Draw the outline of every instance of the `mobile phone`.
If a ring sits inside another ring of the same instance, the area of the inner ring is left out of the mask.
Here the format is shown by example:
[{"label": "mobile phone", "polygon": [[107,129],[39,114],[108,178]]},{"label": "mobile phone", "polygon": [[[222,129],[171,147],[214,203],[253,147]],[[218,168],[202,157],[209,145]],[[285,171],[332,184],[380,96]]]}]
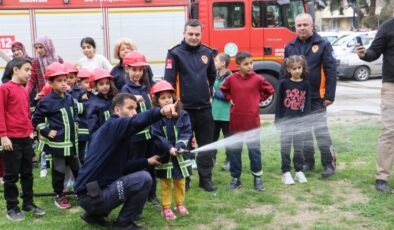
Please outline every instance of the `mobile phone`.
[{"label": "mobile phone", "polygon": [[356,36],[356,40],[357,44],[360,44],[358,45],[363,46],[362,40],[360,36]]}]

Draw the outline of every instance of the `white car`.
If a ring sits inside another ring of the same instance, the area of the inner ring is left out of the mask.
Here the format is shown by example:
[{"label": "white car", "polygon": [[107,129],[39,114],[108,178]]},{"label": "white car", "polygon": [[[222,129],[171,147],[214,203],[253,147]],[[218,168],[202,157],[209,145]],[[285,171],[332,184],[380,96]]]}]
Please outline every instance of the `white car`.
[{"label": "white car", "polygon": [[354,47],[356,43],[356,36],[360,36],[363,42],[364,47],[367,48],[370,46],[375,36],[365,35],[350,35],[345,39],[343,41],[346,46],[336,46],[338,47],[333,46],[334,50],[334,54],[336,58],[337,76],[342,79],[354,79],[360,81],[366,80],[371,77],[377,77],[382,76],[382,71],[383,57],[381,56],[376,60],[371,62],[367,62],[360,59],[356,53]]}]

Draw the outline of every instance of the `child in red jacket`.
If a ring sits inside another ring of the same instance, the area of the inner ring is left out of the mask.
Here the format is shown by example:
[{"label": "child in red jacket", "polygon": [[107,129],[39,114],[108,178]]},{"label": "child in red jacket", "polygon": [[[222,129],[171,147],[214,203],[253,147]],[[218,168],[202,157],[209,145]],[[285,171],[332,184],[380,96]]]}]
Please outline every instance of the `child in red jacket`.
[{"label": "child in red jacket", "polygon": [[[232,106],[230,110],[230,115],[229,130],[231,134],[234,134],[255,129],[260,127],[259,108],[260,102],[265,100],[274,94],[274,89],[268,81],[260,75],[253,72],[253,61],[251,55],[246,52],[238,52],[235,57],[235,61],[239,72],[234,73],[227,78],[221,87],[222,92],[227,99],[231,100]],[[248,147],[251,170],[254,177],[254,188],[259,191],[264,191],[264,186],[260,177],[262,174],[262,167],[261,158],[260,143],[259,141],[255,143],[246,143]],[[242,170],[242,160],[241,155],[243,143],[242,143],[229,149],[230,171],[231,175],[233,178],[229,186],[231,190],[240,188],[241,184],[240,177]]]}]

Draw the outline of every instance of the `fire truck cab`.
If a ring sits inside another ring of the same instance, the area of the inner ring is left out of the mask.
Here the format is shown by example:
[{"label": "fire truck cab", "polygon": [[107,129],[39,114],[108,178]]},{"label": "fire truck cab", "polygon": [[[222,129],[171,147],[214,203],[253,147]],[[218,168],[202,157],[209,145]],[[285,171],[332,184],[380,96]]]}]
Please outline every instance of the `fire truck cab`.
[{"label": "fire truck cab", "polygon": [[[96,52],[104,55],[115,65],[118,61],[113,56],[111,51],[117,39],[124,37],[129,37],[135,42],[139,50],[145,54],[156,76],[161,77],[164,73],[164,66],[167,50],[179,43],[182,39],[184,22],[190,18],[197,18],[203,23],[203,31],[202,42],[208,46],[220,52],[224,52],[233,57],[238,51],[246,51],[252,53],[255,71],[263,75],[273,86],[277,87],[280,68],[284,52],[284,46],[295,37],[294,17],[303,12],[305,8],[303,0],[70,0],[0,0],[0,51],[10,56],[11,43],[16,40],[24,43],[30,56],[35,56],[33,44],[37,37],[46,35],[53,40],[57,54],[67,61],[76,63],[83,55],[79,45],[80,41],[83,37],[89,36],[95,39],[97,47]],[[275,95],[261,104],[261,112],[266,113],[273,113],[275,106]],[[0,78],[6,64],[6,60],[0,56]],[[231,70],[237,70],[232,57]]]}]

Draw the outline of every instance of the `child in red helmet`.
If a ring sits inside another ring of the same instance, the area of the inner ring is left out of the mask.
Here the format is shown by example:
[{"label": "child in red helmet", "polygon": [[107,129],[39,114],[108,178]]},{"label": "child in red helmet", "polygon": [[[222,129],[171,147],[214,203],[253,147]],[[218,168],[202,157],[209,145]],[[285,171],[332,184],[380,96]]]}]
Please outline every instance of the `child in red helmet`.
[{"label": "child in red helmet", "polygon": [[[157,175],[160,179],[161,188],[162,210],[162,215],[167,219],[175,219],[176,215],[171,211],[172,191],[172,184],[174,185],[176,206],[176,211],[181,215],[188,215],[189,213],[184,204],[186,193],[185,185],[186,181],[185,178],[191,175],[191,163],[187,156],[182,154],[182,150],[187,148],[188,142],[191,138],[192,134],[190,118],[187,112],[178,107],[178,117],[168,118],[162,118],[159,122],[152,124],[152,133],[155,138],[155,142],[160,152],[164,154],[160,157],[162,165],[156,166]],[[172,104],[176,101],[175,90],[169,82],[163,80],[156,83],[152,88],[151,93],[153,105],[162,107],[168,104]]]},{"label": "child in red helmet", "polygon": [[33,123],[40,134],[40,141],[39,146],[46,153],[52,155],[52,185],[56,196],[55,201],[55,205],[63,210],[71,207],[70,203],[63,192],[64,186],[66,167],[70,167],[74,177],[77,177],[80,164],[78,159],[77,126],[78,119],[77,112],[77,107],[71,95],[66,92],[68,87],[67,82],[67,75],[68,73],[63,64],[55,62],[46,67],[45,77],[53,89],[49,94],[40,100],[33,116]]},{"label": "child in red helmet", "polygon": [[112,98],[118,94],[118,91],[111,78],[113,78],[107,70],[98,68],[91,72],[90,85],[94,91],[91,95],[89,99],[89,105],[87,111],[88,127],[90,135],[93,135],[96,130],[110,117],[109,109],[111,104]]},{"label": "child in red helmet", "polygon": [[[150,83],[148,74],[145,72],[145,68],[148,64],[144,55],[138,51],[134,50],[127,53],[126,54],[123,59],[123,65],[126,73],[129,79],[126,84],[122,87],[121,92],[133,94],[137,99],[137,113],[143,112],[151,108],[151,100],[149,96],[150,88]],[[129,159],[135,159],[149,157],[153,155],[151,134],[149,126],[146,129],[132,137],[130,141],[129,150]],[[154,206],[159,207],[161,203],[157,200],[156,191],[156,179],[154,167],[149,167],[147,170],[153,178],[153,184],[147,200],[152,203]]]}]

